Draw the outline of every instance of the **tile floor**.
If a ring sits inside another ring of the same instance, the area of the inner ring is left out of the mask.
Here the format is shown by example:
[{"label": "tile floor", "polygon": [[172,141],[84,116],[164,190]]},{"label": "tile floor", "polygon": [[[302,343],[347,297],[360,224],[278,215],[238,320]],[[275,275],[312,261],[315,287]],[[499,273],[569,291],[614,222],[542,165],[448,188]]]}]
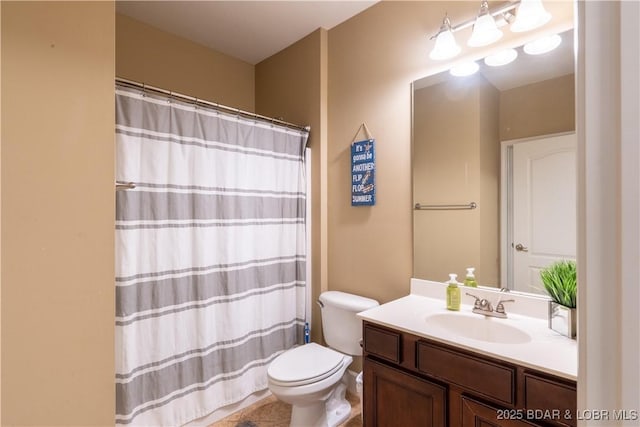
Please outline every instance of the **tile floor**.
[{"label": "tile floor", "polygon": [[[208,427],[286,427],[289,425],[291,413],[291,406],[285,403],[278,401],[274,396],[270,396],[211,425]],[[340,427],[361,427],[360,402],[358,396],[347,392],[347,399],[350,403],[352,407],[351,416],[346,422],[340,425]]]}]

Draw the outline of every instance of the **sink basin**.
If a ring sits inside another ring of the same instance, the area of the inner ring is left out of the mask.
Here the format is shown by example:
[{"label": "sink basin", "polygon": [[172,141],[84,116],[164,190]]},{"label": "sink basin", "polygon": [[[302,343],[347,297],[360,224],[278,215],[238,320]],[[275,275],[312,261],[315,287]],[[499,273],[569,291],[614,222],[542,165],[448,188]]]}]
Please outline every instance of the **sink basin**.
[{"label": "sink basin", "polygon": [[505,319],[501,319],[481,316],[470,316],[459,313],[440,313],[428,316],[425,320],[429,326],[437,329],[443,332],[471,339],[489,342],[505,344],[523,344],[531,341],[531,336],[526,332],[514,326],[507,324]]}]

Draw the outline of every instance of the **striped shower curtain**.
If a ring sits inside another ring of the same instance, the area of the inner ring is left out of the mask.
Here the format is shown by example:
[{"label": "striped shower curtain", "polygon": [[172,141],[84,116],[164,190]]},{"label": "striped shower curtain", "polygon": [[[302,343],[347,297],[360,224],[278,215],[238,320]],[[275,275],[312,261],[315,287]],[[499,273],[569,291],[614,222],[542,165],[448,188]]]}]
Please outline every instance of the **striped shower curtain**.
[{"label": "striped shower curtain", "polygon": [[179,426],[267,387],[266,367],[280,352],[300,342],[305,315],[305,183],[303,155],[308,133],[226,114],[133,89],[116,86],[116,181],[133,183],[136,188],[116,192],[116,419],[118,425]]}]

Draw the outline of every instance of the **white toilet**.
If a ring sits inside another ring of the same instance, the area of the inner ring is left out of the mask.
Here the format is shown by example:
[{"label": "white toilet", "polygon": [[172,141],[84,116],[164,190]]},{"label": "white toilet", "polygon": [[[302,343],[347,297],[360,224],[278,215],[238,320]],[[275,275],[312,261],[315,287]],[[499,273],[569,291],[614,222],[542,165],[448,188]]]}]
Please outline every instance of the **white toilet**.
[{"label": "white toilet", "polygon": [[361,319],[355,317],[357,313],[376,306],[378,302],[372,299],[337,291],[329,291],[321,294],[319,298],[324,339],[331,348],[312,343],[296,347],[286,351],[273,360],[267,369],[269,389],[278,399],[292,405],[291,427],[334,427],[346,420],[350,413],[351,407],[344,397],[346,386],[342,380],[346,370],[353,360],[352,355],[362,355],[360,344],[362,333]]}]

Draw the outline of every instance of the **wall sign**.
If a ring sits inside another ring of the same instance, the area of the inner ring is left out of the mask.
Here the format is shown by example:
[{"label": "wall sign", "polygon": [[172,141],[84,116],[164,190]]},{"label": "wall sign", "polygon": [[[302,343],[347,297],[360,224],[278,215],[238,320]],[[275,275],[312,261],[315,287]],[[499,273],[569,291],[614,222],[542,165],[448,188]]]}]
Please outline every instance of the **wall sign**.
[{"label": "wall sign", "polygon": [[351,182],[352,188],[352,206],[371,206],[375,205],[375,139],[367,139],[361,141],[353,142],[351,146],[351,162],[352,178]]}]

